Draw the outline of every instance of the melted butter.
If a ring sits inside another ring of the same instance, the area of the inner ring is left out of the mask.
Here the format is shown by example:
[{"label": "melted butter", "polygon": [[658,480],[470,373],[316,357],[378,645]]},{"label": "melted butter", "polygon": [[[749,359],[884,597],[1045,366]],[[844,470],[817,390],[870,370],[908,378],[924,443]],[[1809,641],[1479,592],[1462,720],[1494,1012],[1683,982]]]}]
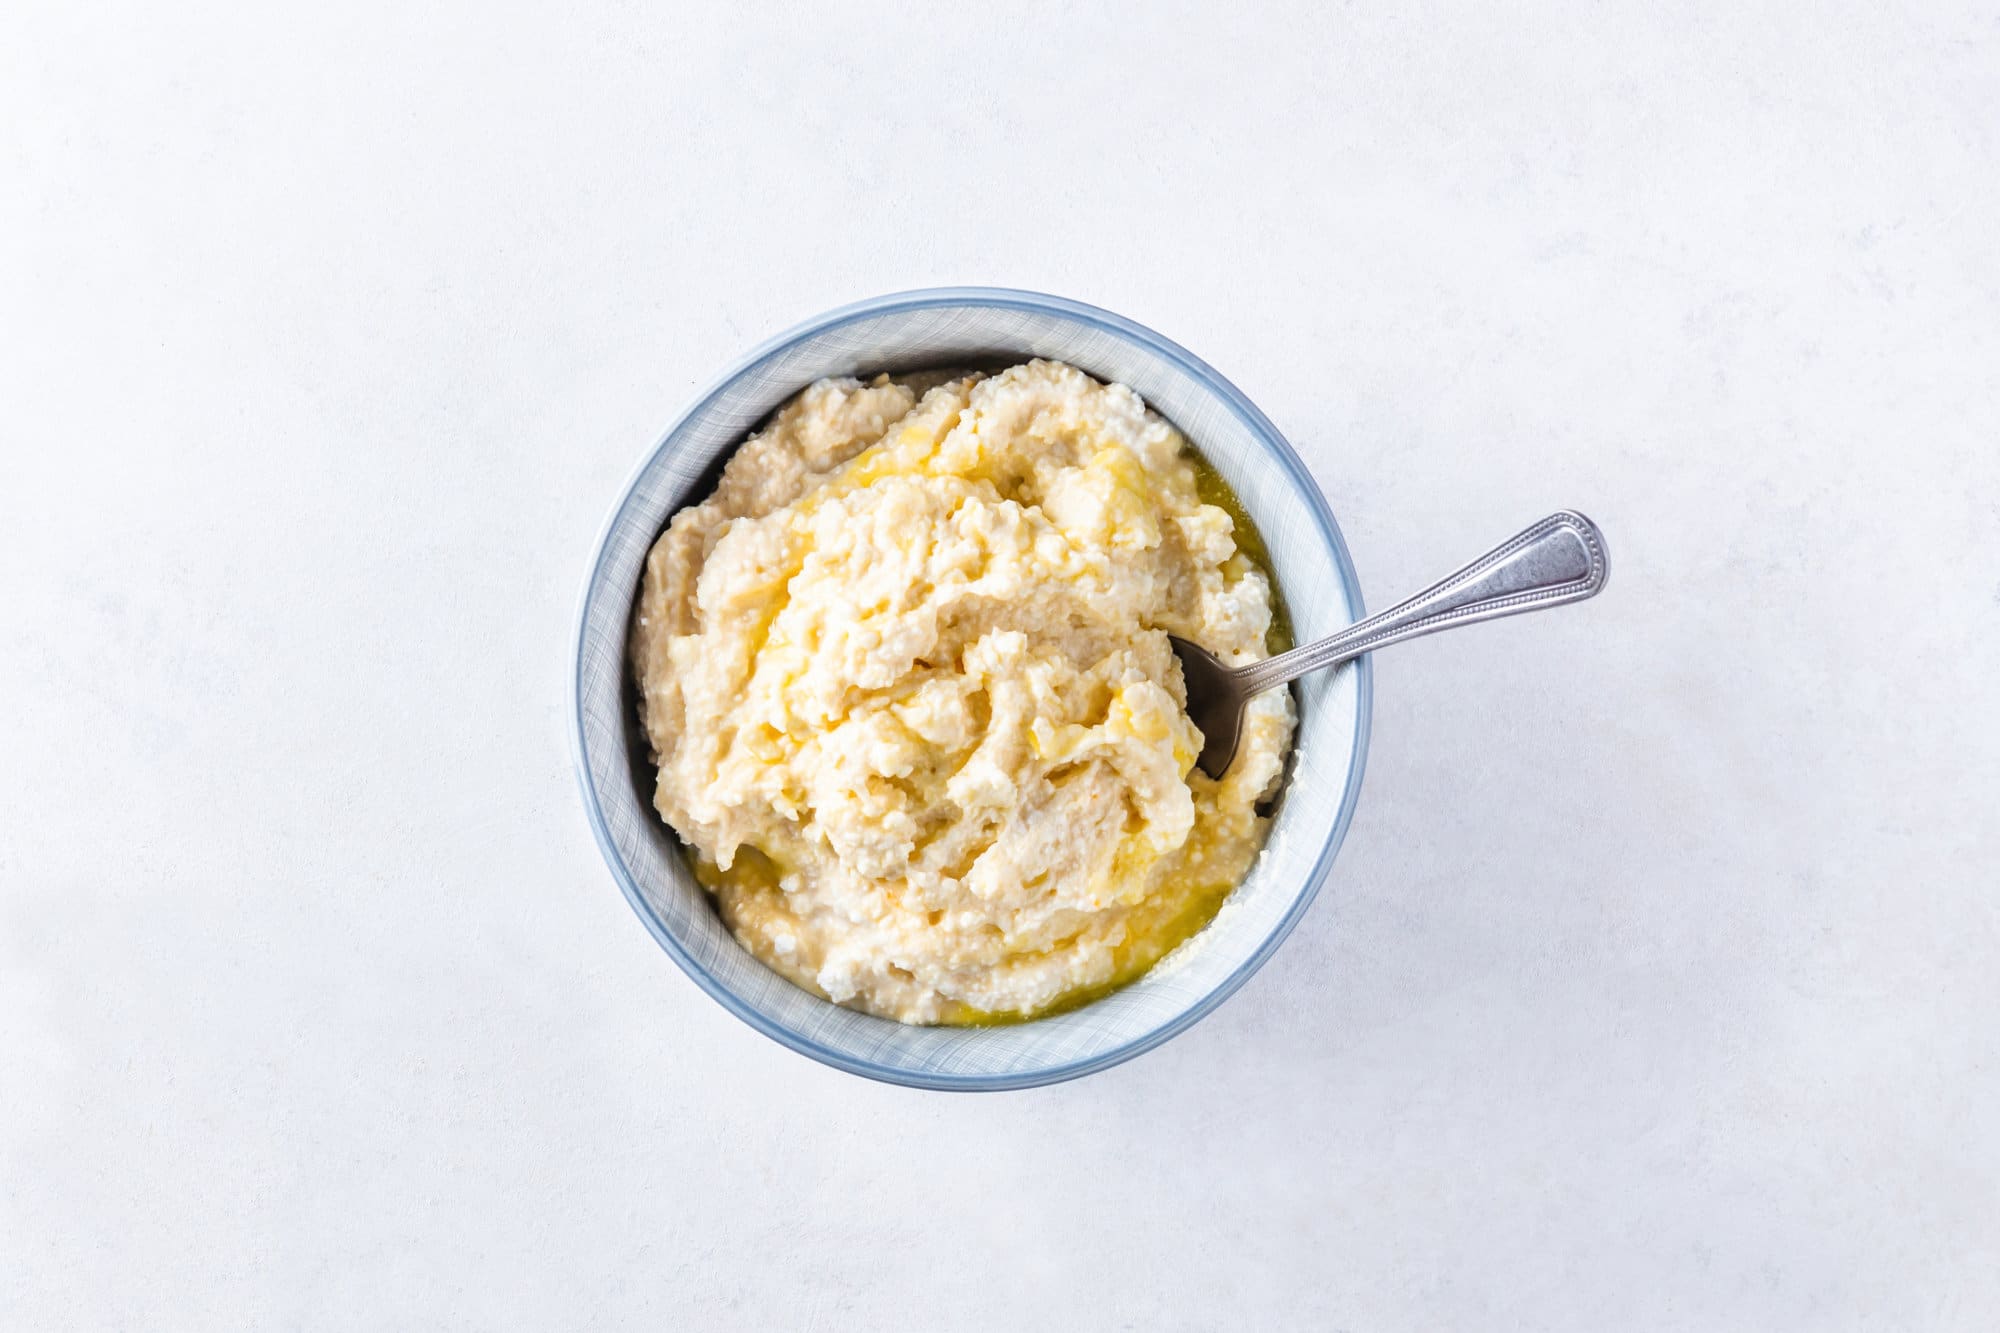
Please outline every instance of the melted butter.
[{"label": "melted butter", "polygon": [[779,892],[783,870],[776,858],[751,844],[738,848],[730,867],[725,870],[710,859],[697,853],[691,848],[684,848],[693,862],[697,881],[711,891],[726,886],[743,890]]},{"label": "melted butter", "polygon": [[1223,510],[1231,518],[1238,552],[1266,577],[1272,597],[1272,619],[1266,633],[1266,654],[1274,656],[1294,646],[1292,626],[1283,592],[1273,570],[1268,548],[1258,528],[1225,479],[1192,445],[1187,445],[1186,455],[1194,470],[1198,496],[1204,503]]},{"label": "melted butter", "polygon": [[1151,970],[1161,960],[1212,922],[1233,889],[1234,883],[1185,885],[1186,876],[1175,876],[1164,882],[1158,895],[1133,911],[1127,922],[1127,939],[1115,950],[1113,974],[1106,981],[1069,991],[1048,1005],[1029,1011],[986,1011],[962,1004],[950,1004],[940,1021],[945,1025],[980,1027],[1005,1026],[1048,1018],[1079,1009],[1124,988]]}]

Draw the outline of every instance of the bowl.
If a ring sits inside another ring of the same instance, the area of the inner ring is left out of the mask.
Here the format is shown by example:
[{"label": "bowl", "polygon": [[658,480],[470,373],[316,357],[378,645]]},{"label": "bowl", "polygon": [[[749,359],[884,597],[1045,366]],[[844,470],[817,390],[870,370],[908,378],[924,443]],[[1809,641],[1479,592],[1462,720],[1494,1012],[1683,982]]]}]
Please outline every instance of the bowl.
[{"label": "bowl", "polygon": [[1268,419],[1225,378],[1175,343],[1121,316],[1068,299],[1006,289],[956,288],[896,293],[828,312],[755,349],[695,401],[648,453],[613,507],[590,562],[575,634],[572,739],[586,813],[610,871],[645,927],[698,986],[750,1026],[802,1054],[856,1074],[903,1085],[948,1090],[996,1090],[1052,1083],[1109,1068],[1185,1031],[1239,988],[1289,935],[1327,877],[1354,809],[1364,768],[1372,689],[1367,659],[1308,677],[1294,686],[1299,718],[1290,770],[1264,852],[1210,925],[1133,984],[1071,1012],[1007,1027],[913,1027],[837,1006],[772,973],[732,938],[650,800],[655,774],[638,719],[626,643],[646,554],[675,511],[708,495],[727,455],[777,407],[817,378],[945,366],[1006,364],[1038,357],[1067,361],[1100,379],[1125,383],[1184,434],[1224,476],[1265,537],[1299,642],[1332,633],[1362,616],[1360,589],[1334,517],[1303,463]]}]

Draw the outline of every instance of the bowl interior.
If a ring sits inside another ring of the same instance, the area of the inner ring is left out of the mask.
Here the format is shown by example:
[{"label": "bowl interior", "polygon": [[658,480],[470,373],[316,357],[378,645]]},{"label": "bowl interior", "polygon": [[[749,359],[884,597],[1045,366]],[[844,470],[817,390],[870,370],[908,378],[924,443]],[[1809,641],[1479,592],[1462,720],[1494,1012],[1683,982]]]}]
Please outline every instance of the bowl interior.
[{"label": "bowl interior", "polygon": [[1365,662],[1309,677],[1295,688],[1300,719],[1290,776],[1264,854],[1209,927],[1133,985],[1074,1012],[1025,1024],[985,1029],[915,1028],[841,1008],[801,990],[759,963],[731,938],[650,802],[653,772],[638,721],[626,655],[628,626],[647,551],[674,511],[706,494],[725,457],[784,400],[817,378],[956,364],[1006,364],[1036,356],[1066,361],[1104,380],[1122,381],[1180,429],[1226,478],[1263,533],[1300,642],[1332,633],[1361,615],[1358,589],[1336,528],[1311,478],[1267,421],[1233,387],[1187,353],[1149,331],[1091,307],[1030,294],[979,289],[908,294],[834,312],[757,350],[675,424],[640,469],[609,522],[586,588],[578,641],[576,687],[578,764],[588,810],[606,858],[644,923],[699,984],[752,1025],[800,1051],[852,1072],[919,1086],[998,1088],[1054,1081],[1117,1063],[1186,1027],[1241,984],[1288,932],[1324,878],[1352,810],[1365,748],[1369,689]]}]

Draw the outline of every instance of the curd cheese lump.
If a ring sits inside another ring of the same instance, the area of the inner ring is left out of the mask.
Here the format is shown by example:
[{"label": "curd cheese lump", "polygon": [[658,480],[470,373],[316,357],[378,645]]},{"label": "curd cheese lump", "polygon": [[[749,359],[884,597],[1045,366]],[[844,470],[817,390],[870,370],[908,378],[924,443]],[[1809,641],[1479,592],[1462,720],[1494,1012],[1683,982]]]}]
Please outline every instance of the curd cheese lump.
[{"label": "curd cheese lump", "polygon": [[1080,1003],[1134,978],[1208,922],[1254,861],[1268,828],[1256,807],[1279,785],[1294,722],[1289,692],[1272,690],[1251,702],[1231,771],[1218,783],[1193,768],[1201,738],[1184,711],[1180,671],[1166,636],[1176,633],[1239,665],[1265,657],[1276,595],[1211,473],[1206,481],[1183,437],[1131,392],[1059,363],[1036,360],[999,373],[825,380],[806,388],[731,457],[712,497],[676,514],[648,557],[632,640],[644,726],[658,763],[657,810],[688,845],[729,929],[764,964],[829,1000],[908,1023],[974,1023],[1027,1018]]}]

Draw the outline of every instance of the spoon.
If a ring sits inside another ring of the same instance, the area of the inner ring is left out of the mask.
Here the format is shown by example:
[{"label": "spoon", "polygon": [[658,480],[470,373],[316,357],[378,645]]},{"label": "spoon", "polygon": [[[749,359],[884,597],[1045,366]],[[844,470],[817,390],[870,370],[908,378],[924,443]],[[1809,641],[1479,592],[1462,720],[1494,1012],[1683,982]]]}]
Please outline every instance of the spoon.
[{"label": "spoon", "polygon": [[1557,511],[1412,598],[1329,637],[1241,668],[1231,668],[1200,646],[1176,636],[1168,636],[1182,667],[1188,715],[1203,735],[1203,747],[1196,764],[1212,778],[1221,779],[1236,752],[1244,707],[1252,696],[1317,669],[1344,662],[1381,647],[1462,625],[1585,600],[1603,589],[1609,572],[1603,535],[1589,519],[1573,511]]}]

